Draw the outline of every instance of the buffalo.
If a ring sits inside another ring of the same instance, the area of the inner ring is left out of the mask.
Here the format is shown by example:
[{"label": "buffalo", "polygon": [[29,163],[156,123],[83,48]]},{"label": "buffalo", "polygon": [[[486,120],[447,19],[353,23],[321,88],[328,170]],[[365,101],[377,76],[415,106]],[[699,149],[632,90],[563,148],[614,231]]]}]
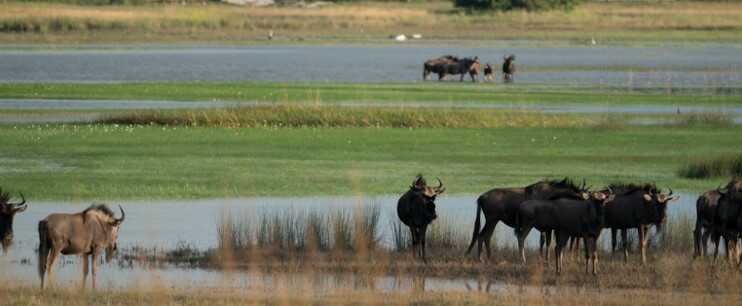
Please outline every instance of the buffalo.
[{"label": "buffalo", "polygon": [[413,255],[421,257],[424,262],[426,261],[425,252],[425,237],[427,228],[430,223],[437,218],[434,202],[437,196],[446,191],[442,183],[438,178],[438,187],[429,187],[422,175],[418,175],[410,187],[408,191],[403,194],[398,201],[397,210],[398,216],[403,223],[410,228],[412,244]]},{"label": "buffalo", "polygon": [[653,183],[645,183],[643,184],[612,184],[608,187],[614,191],[616,195],[614,200],[605,206],[605,228],[611,228],[611,250],[615,253],[617,244],[617,233],[620,229],[621,235],[623,252],[625,261],[628,261],[628,252],[627,229],[638,228],[640,246],[642,259],[642,263],[646,263],[646,251],[648,240],[648,230],[650,225],[655,225],[658,232],[666,218],[667,204],[680,198],[673,195],[671,188],[668,194],[664,194]]},{"label": "buffalo", "polygon": [[557,273],[561,273],[562,261],[562,252],[570,237],[581,237],[584,241],[584,246],[586,262],[586,272],[589,274],[592,260],[592,273],[597,275],[597,241],[604,225],[605,205],[614,199],[614,195],[611,190],[591,192],[589,199],[578,199],[562,198],[551,200],[529,200],[520,204],[517,209],[515,230],[518,237],[518,242],[521,258],[525,265],[525,249],[524,245],[525,239],[531,229],[535,228],[542,232],[554,231],[556,235],[556,267]]},{"label": "buffalo", "polygon": [[[478,247],[477,252],[477,258],[481,258],[482,245],[484,244],[488,259],[491,254],[489,242],[495,230],[496,225],[501,221],[507,225],[514,228],[516,223],[516,217],[518,208],[521,203],[527,200],[538,199],[553,199],[565,197],[567,198],[584,199],[588,198],[584,182],[581,187],[576,185],[569,179],[565,178],[561,180],[543,180],[524,187],[510,188],[496,188],[488,191],[477,198],[477,210],[473,233],[471,241],[466,252],[467,256],[470,253],[476,242]],[[484,213],[485,223],[484,227],[480,231],[480,215]]]},{"label": "buffalo", "polygon": [[44,278],[46,273],[52,280],[54,264],[59,254],[67,255],[80,254],[83,259],[83,272],[82,287],[85,288],[89,263],[92,265],[92,286],[95,290],[96,263],[98,255],[105,251],[106,262],[110,262],[117,248],[117,240],[119,228],[125,219],[125,211],[119,206],[121,213],[121,218],[115,218],[113,211],[104,204],[94,204],[81,212],[72,214],[66,214],[58,213],[49,215],[38,223],[39,242],[38,263],[38,270],[41,280],[41,289],[45,286]]},{"label": "buffalo", "polygon": [[0,245],[2,245],[3,253],[7,252],[8,249],[12,243],[13,235],[13,222],[14,218],[17,213],[25,211],[27,207],[26,201],[24,196],[20,193],[21,201],[17,203],[10,203],[11,198],[9,192],[3,192],[0,187]]},{"label": "buffalo", "polygon": [[438,74],[440,81],[445,79],[447,75],[454,75],[461,74],[460,81],[463,81],[466,74],[470,75],[472,82],[476,82],[481,67],[478,57],[470,58],[460,58],[449,55],[424,61],[423,80],[427,80],[429,74],[434,73]]}]

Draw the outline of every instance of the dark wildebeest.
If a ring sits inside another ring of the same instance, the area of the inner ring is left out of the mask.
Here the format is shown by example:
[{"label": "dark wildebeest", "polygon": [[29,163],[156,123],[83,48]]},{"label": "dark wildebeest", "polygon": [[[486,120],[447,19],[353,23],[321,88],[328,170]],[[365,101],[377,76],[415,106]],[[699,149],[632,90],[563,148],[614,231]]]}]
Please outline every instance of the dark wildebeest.
[{"label": "dark wildebeest", "polygon": [[429,187],[422,175],[418,175],[406,193],[404,193],[398,201],[397,211],[400,219],[404,224],[410,228],[411,235],[413,255],[421,257],[424,262],[426,260],[425,253],[425,236],[428,225],[437,218],[434,202],[437,196],[445,191],[442,182],[438,179],[439,185],[436,187]]},{"label": "dark wildebeest", "polygon": [[620,229],[622,246],[624,253],[624,260],[627,261],[629,247],[627,237],[628,229],[638,228],[639,242],[643,264],[646,263],[646,252],[648,240],[649,225],[654,225],[659,233],[666,218],[667,204],[678,199],[670,189],[669,194],[663,194],[652,182],[643,184],[612,184],[608,187],[616,194],[615,199],[605,206],[605,228],[611,228],[611,250],[615,253],[617,244],[617,233]]},{"label": "dark wildebeest", "polygon": [[586,262],[586,272],[589,274],[592,260],[592,273],[597,275],[597,241],[603,228],[604,206],[613,200],[614,196],[611,190],[591,192],[589,199],[585,200],[564,198],[553,200],[528,200],[519,205],[515,230],[518,237],[518,244],[522,260],[525,265],[525,249],[524,245],[525,239],[532,228],[545,232],[555,231],[556,235],[556,265],[557,273],[561,273],[562,261],[562,251],[570,237],[581,237],[584,242],[584,246]]},{"label": "dark wildebeest", "polygon": [[[481,195],[477,200],[477,210],[472,239],[470,244],[466,252],[467,256],[471,251],[475,243],[477,243],[477,258],[481,258],[481,253],[482,245],[484,244],[488,259],[491,254],[489,242],[495,230],[496,226],[500,221],[504,222],[507,226],[514,227],[515,225],[518,206],[524,201],[534,199],[553,199],[565,197],[569,198],[586,199],[587,197],[584,181],[582,187],[577,187],[568,177],[561,180],[543,180],[527,186],[518,188],[496,188],[488,191]],[[480,230],[480,214],[484,214],[485,218],[485,226]]]},{"label": "dark wildebeest", "polygon": [[0,245],[2,245],[3,253],[6,253],[9,247],[11,246],[13,237],[13,223],[14,217],[17,213],[25,211],[27,208],[25,197],[20,193],[21,202],[17,203],[10,203],[11,198],[9,192],[3,192],[0,187]]},{"label": "dark wildebeest", "polygon": [[737,225],[735,218],[738,213],[738,206],[742,205],[742,178],[735,178],[728,183],[724,188],[719,187],[714,190],[707,191],[698,198],[696,205],[697,218],[694,233],[694,256],[705,256],[707,247],[708,238],[711,237],[715,245],[714,252],[714,258],[717,258],[720,238],[724,238],[724,242],[726,246],[728,258],[731,259],[732,245],[736,252],[737,241],[736,237],[742,229],[742,223]]},{"label": "dark wildebeest", "polygon": [[424,63],[423,76],[423,80],[427,80],[427,76],[431,73],[436,73],[439,77],[439,81],[444,80],[448,74],[453,75],[461,74],[460,81],[462,81],[467,73],[469,74],[473,82],[476,82],[481,67],[478,57],[470,58],[458,58],[451,55],[429,60]]},{"label": "dark wildebeest", "polygon": [[117,239],[119,228],[125,218],[125,211],[119,206],[122,215],[119,219],[115,218],[114,213],[104,204],[94,204],[80,213],[70,214],[51,214],[39,222],[38,227],[40,242],[38,256],[38,270],[41,280],[41,289],[45,288],[44,278],[47,273],[51,281],[53,274],[53,266],[60,253],[64,255],[81,255],[83,260],[83,278],[82,287],[85,288],[89,262],[92,266],[92,287],[95,288],[96,265],[98,255],[105,250],[106,262],[110,262],[117,248]]},{"label": "dark wildebeest", "polygon": [[505,57],[504,58],[504,62],[502,68],[503,77],[503,81],[506,83],[510,83],[514,81],[514,74],[516,70],[514,62],[515,61],[515,57],[514,55],[510,55]]},{"label": "dark wildebeest", "polygon": [[483,74],[484,76],[484,81],[486,82],[490,81],[488,82],[494,81],[494,77],[493,70],[490,64],[488,63],[486,63]]},{"label": "dark wildebeest", "polygon": [[712,224],[712,235],[715,245],[715,258],[718,253],[719,237],[723,238],[725,243],[727,256],[729,261],[733,262],[737,260],[736,256],[738,251],[738,241],[742,232],[742,178],[734,178],[722,189],[716,189],[721,195],[718,200],[718,203]]}]

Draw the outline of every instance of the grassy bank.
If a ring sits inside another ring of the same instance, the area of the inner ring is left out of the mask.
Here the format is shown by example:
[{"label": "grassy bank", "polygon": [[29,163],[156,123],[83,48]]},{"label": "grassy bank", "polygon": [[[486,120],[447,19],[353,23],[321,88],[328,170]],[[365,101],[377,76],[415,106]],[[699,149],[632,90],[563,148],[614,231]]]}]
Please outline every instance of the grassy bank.
[{"label": "grassy bank", "polygon": [[390,41],[387,36],[398,33],[422,33],[425,41],[450,41],[537,40],[562,41],[584,44],[594,38],[601,43],[673,42],[742,42],[742,4],[737,2],[723,3],[694,2],[652,3],[590,3],[578,6],[574,11],[484,13],[468,14],[464,11],[454,9],[450,1],[439,2],[338,4],[316,8],[282,7],[243,7],[213,4],[122,6],[85,6],[29,2],[5,3],[0,14],[0,42],[7,43],[170,42],[219,41],[234,43],[266,43],[269,30],[275,33],[273,42],[281,43],[374,42]]},{"label": "grassy bank", "polygon": [[387,128],[220,128],[169,126],[86,125],[21,125],[1,126],[0,185],[9,190],[22,190],[28,199],[41,200],[188,198],[195,197],[345,195],[356,193],[377,194],[395,194],[404,190],[413,176],[418,173],[442,177],[451,193],[480,193],[494,186],[523,185],[548,176],[565,176],[584,177],[594,186],[613,181],[652,181],[681,190],[704,190],[717,185],[724,179],[696,180],[677,178],[676,169],[689,160],[703,156],[738,153],[742,148],[737,139],[742,127],[633,127],[555,128],[502,128],[480,129],[443,128],[411,129]]},{"label": "grassy bank", "polygon": [[518,84],[514,86],[505,86],[486,84],[443,84],[436,82],[405,84],[296,83],[245,82],[160,82],[156,83],[95,84],[0,84],[0,98],[53,99],[153,100],[192,101],[221,101],[279,103],[348,104],[393,104],[418,103],[438,105],[459,106],[486,104],[497,104],[515,106],[522,104],[547,104],[552,105],[575,104],[615,105],[656,105],[709,106],[742,105],[742,93],[734,88],[701,88],[669,90],[665,88],[647,89],[553,86]]}]

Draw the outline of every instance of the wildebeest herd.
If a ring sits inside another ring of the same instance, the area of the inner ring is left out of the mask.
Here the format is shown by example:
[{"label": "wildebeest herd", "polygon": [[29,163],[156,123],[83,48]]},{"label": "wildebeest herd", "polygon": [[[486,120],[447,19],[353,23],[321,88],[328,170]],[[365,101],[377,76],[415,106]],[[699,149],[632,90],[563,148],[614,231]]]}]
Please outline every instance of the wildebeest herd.
[{"label": "wildebeest herd", "polygon": [[[427,80],[430,74],[438,74],[438,81],[443,81],[450,75],[459,75],[462,82],[468,73],[472,82],[478,81],[479,74],[482,69],[478,56],[461,58],[453,55],[445,55],[440,57],[426,60],[423,64],[423,80]],[[510,55],[503,58],[502,72],[503,82],[510,83],[514,81],[515,67],[515,55]],[[494,82],[494,72],[490,64],[486,63],[484,67],[484,81]]]},{"label": "wildebeest herd", "polygon": [[[561,272],[563,252],[568,243],[575,249],[583,242],[586,261],[586,273],[598,274],[597,241],[603,229],[611,229],[611,250],[615,252],[618,242],[617,233],[621,232],[621,245],[624,255],[624,261],[628,261],[628,247],[627,230],[638,229],[642,263],[645,263],[649,228],[654,225],[659,232],[666,218],[668,204],[679,199],[670,188],[665,192],[653,183],[629,184],[621,183],[611,184],[599,190],[592,190],[583,183],[578,186],[569,179],[565,178],[561,180],[541,180],[525,187],[491,189],[478,197],[474,227],[471,242],[466,251],[467,256],[476,244],[479,259],[484,245],[488,259],[491,255],[490,241],[497,224],[501,222],[514,229],[522,262],[526,261],[524,249],[525,238],[533,228],[540,232],[540,253],[548,261],[549,247],[553,234],[556,239],[555,251],[556,271]],[[742,265],[742,256],[737,245],[742,237],[742,178],[734,178],[725,186],[702,194],[697,201],[697,222],[694,232],[695,256],[703,256],[709,238],[713,239],[717,256],[720,240],[724,239],[729,259]],[[401,221],[410,228],[414,255],[425,261],[425,232],[430,223],[437,218],[434,199],[445,190],[439,179],[438,187],[430,187],[422,176],[418,174],[408,191],[398,200],[398,214]],[[485,225],[481,227],[481,215],[485,217]],[[738,254],[739,259],[731,257]]]},{"label": "wildebeest herd", "polygon": [[[521,259],[525,264],[524,242],[529,232],[534,229],[540,232],[540,253],[547,261],[552,234],[556,237],[555,251],[556,271],[561,273],[563,252],[568,245],[575,250],[583,241],[586,273],[598,274],[597,241],[603,229],[611,229],[611,250],[616,251],[617,233],[621,233],[621,245],[624,255],[624,260],[628,260],[627,230],[637,228],[642,262],[646,262],[647,232],[652,225],[659,229],[665,221],[668,204],[678,199],[671,189],[666,192],[653,183],[631,184],[612,184],[597,190],[593,190],[584,183],[578,185],[568,178],[560,180],[542,180],[524,187],[491,189],[476,199],[476,215],[471,242],[466,251],[468,255],[476,243],[478,259],[484,246],[487,257],[491,257],[490,240],[497,224],[501,222],[514,229],[518,242]],[[51,279],[53,266],[59,255],[80,255],[83,259],[83,287],[87,278],[89,265],[92,269],[92,286],[95,288],[96,258],[105,252],[106,262],[111,260],[117,248],[118,231],[125,218],[125,211],[119,206],[121,213],[119,219],[106,204],[94,204],[81,212],[72,214],[54,213],[39,221],[38,226],[39,241],[38,268],[42,289],[45,285],[45,275]],[[734,178],[727,184],[702,194],[696,202],[697,219],[694,234],[694,257],[704,256],[709,237],[714,242],[716,257],[720,241],[724,241],[730,261],[742,262],[738,247],[742,234],[742,178]],[[440,178],[436,186],[429,186],[422,175],[418,175],[397,203],[398,218],[410,229],[413,255],[426,261],[425,240],[427,228],[437,217],[435,202],[437,196],[446,191]],[[4,253],[10,247],[13,237],[13,216],[27,209],[25,197],[20,193],[20,201],[13,203],[9,192],[0,190],[0,236]],[[481,215],[486,223],[481,227]]]}]

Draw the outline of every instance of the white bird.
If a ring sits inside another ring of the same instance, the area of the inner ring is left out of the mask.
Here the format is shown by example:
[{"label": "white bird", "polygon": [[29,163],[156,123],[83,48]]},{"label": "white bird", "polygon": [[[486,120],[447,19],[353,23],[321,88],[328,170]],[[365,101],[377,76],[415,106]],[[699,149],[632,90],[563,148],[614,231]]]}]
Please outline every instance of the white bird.
[{"label": "white bird", "polygon": [[593,38],[595,37],[591,38],[591,45],[596,45],[597,43],[595,39]]}]

